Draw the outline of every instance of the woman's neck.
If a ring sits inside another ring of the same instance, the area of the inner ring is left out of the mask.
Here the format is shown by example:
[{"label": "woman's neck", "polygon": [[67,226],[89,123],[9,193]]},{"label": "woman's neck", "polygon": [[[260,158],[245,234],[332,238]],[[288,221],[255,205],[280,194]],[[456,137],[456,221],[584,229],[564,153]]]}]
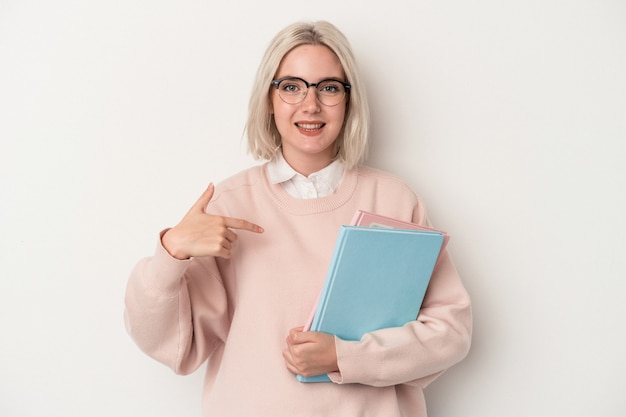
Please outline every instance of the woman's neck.
[{"label": "woman's neck", "polygon": [[309,157],[295,157],[287,155],[286,156],[283,151],[283,155],[287,163],[297,172],[306,177],[312,174],[321,170],[331,164],[333,160],[330,156],[326,157],[321,155],[312,155]]}]

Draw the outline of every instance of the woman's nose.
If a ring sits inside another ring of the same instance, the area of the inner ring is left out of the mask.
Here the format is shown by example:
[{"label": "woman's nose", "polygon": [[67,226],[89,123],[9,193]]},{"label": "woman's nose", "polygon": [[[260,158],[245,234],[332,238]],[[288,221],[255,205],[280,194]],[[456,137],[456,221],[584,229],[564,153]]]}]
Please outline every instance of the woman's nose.
[{"label": "woman's nose", "polygon": [[302,103],[303,107],[306,111],[313,112],[319,111],[320,105],[317,95],[317,89],[312,86],[308,88],[307,93]]}]

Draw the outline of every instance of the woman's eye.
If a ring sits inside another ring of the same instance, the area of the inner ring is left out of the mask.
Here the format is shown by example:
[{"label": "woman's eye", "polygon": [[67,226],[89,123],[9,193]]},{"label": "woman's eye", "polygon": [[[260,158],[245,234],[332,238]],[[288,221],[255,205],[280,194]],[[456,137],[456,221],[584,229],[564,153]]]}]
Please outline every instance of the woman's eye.
[{"label": "woman's eye", "polygon": [[337,84],[326,84],[322,86],[321,91],[322,92],[328,94],[335,94],[341,92],[341,87]]},{"label": "woman's eye", "polygon": [[282,90],[288,93],[295,93],[299,91],[299,87],[297,84],[289,83],[285,83],[282,88]]}]

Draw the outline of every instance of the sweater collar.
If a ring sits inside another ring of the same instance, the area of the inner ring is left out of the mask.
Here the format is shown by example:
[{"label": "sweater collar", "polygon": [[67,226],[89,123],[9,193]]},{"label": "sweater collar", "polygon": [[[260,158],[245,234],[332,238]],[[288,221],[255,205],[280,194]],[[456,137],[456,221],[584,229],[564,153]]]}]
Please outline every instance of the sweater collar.
[{"label": "sweater collar", "polygon": [[330,164],[324,168],[306,177],[294,170],[285,159],[281,151],[277,153],[277,154],[267,165],[269,179],[271,184],[280,184],[292,180],[296,177],[310,178],[316,176],[320,178],[333,190],[337,189],[342,179],[345,168],[343,163],[339,160],[335,160]]},{"label": "sweater collar", "polygon": [[358,167],[347,170],[343,168],[343,173],[335,193],[325,197],[309,199],[298,199],[291,196],[280,183],[274,183],[270,176],[270,170],[269,166],[272,162],[267,162],[261,167],[263,173],[264,181],[273,199],[279,208],[293,214],[302,215],[319,213],[320,212],[331,211],[344,204],[351,198],[355,191],[358,180]]}]

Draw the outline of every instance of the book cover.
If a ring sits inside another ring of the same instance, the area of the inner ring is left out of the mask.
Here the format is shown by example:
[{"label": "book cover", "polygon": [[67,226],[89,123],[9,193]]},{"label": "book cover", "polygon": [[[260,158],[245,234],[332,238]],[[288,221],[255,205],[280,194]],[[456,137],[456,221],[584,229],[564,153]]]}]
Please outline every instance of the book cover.
[{"label": "book cover", "polygon": [[[417,317],[432,273],[444,241],[444,234],[439,231],[412,229],[396,229],[389,227],[341,226],[327,275],[308,330],[333,334],[345,340],[359,340],[364,333],[384,328],[401,326]],[[300,382],[319,382],[330,381],[327,375],[304,377],[298,375]]]},{"label": "book cover", "polygon": [[[439,257],[447,245],[450,237],[447,232],[442,230],[420,225],[416,223],[408,222],[362,210],[357,210],[352,219],[350,225],[354,226],[375,227],[391,228],[415,230],[424,230],[438,232],[442,234],[444,238]],[[304,331],[309,331],[317,308],[319,298],[304,325]]]},{"label": "book cover", "polygon": [[365,226],[370,227],[387,227],[400,229],[423,230],[433,231],[441,233],[444,237],[444,241],[441,250],[445,249],[450,237],[449,237],[448,233],[442,230],[429,227],[406,221],[404,221],[381,215],[362,210],[357,210],[351,222],[351,225]]}]

